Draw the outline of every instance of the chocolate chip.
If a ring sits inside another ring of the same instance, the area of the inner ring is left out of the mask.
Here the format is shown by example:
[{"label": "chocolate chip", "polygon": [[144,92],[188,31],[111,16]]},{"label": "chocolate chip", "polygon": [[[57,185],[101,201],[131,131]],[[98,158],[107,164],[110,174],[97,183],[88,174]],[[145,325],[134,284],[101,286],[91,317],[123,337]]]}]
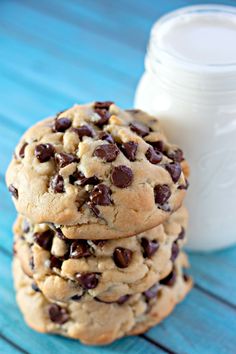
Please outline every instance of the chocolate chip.
[{"label": "chocolate chip", "polygon": [[174,262],[178,255],[180,250],[179,251],[179,247],[177,243],[178,242],[174,242],[172,245],[171,258],[170,258],[172,262]]},{"label": "chocolate chip", "polygon": [[70,129],[70,127],[72,123],[70,119],[65,117],[61,117],[63,118],[57,118],[54,123],[53,131],[58,132],[65,132],[69,127]]},{"label": "chocolate chip", "polygon": [[184,273],[183,276],[184,281],[187,282],[190,280],[190,276],[188,274]]},{"label": "chocolate chip", "polygon": [[77,295],[72,296],[70,299],[74,301],[80,301],[83,295],[79,295],[75,294]]},{"label": "chocolate chip", "polygon": [[113,253],[113,259],[117,267],[121,268],[125,268],[128,267],[132,259],[132,251],[128,249],[120,247],[116,247]]},{"label": "chocolate chip", "polygon": [[76,279],[83,288],[88,289],[94,289],[98,284],[98,275],[95,273],[77,273],[75,277],[76,277]]},{"label": "chocolate chip", "polygon": [[61,260],[53,255],[51,255],[50,258],[50,267],[52,268],[56,267],[55,268],[61,269],[62,264],[62,260]]},{"label": "chocolate chip", "polygon": [[52,189],[55,193],[63,193],[64,191],[64,180],[62,176],[58,174],[56,175],[51,179],[51,183],[50,185]]},{"label": "chocolate chip", "polygon": [[177,149],[174,151],[170,151],[166,152],[167,157],[174,161],[175,162],[179,162],[179,163],[184,160],[183,153],[183,151],[182,150],[178,148],[179,149]]},{"label": "chocolate chip", "polygon": [[171,196],[171,192],[169,186],[167,185],[157,185],[156,187],[155,185],[154,191],[155,203],[162,205],[166,203],[170,197]]},{"label": "chocolate chip", "polygon": [[148,127],[142,123],[140,122],[134,122],[130,124],[130,126],[131,130],[137,134],[138,135],[142,137],[144,137],[149,134],[149,127]]},{"label": "chocolate chip", "polygon": [[115,102],[110,101],[98,102],[100,101],[94,103],[94,108],[109,109],[109,107]]},{"label": "chocolate chip", "polygon": [[22,146],[19,151],[19,156],[22,158],[26,157],[25,156],[25,149],[28,144],[26,141]]},{"label": "chocolate chip", "polygon": [[100,132],[99,136],[98,137],[99,139],[104,140],[112,144],[113,143],[115,142],[112,136],[112,135],[109,134],[105,132]]},{"label": "chocolate chip", "polygon": [[116,187],[121,188],[126,188],[131,185],[131,184],[133,180],[133,174],[132,170],[129,167],[122,165],[115,167],[112,169],[111,178],[112,182]]},{"label": "chocolate chip", "polygon": [[68,240],[64,235],[62,232],[63,231],[59,228],[57,228],[55,227],[56,234],[55,235],[60,239],[64,241],[68,241]]},{"label": "chocolate chip", "polygon": [[22,226],[22,230],[24,233],[28,233],[30,230],[30,226],[29,222],[25,219],[24,218]]},{"label": "chocolate chip", "polygon": [[181,229],[181,231],[178,236],[178,240],[180,240],[184,239],[185,235],[185,230],[182,226]]},{"label": "chocolate chip", "polygon": [[69,180],[71,184],[75,184],[80,186],[91,185],[96,185],[100,182],[98,178],[96,176],[86,177],[84,175],[81,171],[76,170],[73,174],[69,176]]},{"label": "chocolate chip", "polygon": [[118,303],[116,304],[121,305],[128,301],[130,297],[130,295],[125,295],[121,296],[117,301],[108,301],[102,300],[97,297],[93,298],[97,301],[102,303],[109,304]]},{"label": "chocolate chip", "polygon": [[181,171],[181,166],[177,161],[176,163],[172,163],[168,164],[165,165],[165,168],[169,173],[174,183],[175,183],[179,180],[182,170]]},{"label": "chocolate chip", "polygon": [[84,136],[90,137],[93,137],[94,136],[94,132],[92,128],[88,125],[83,125],[78,128],[72,128],[71,131],[75,132],[79,137],[81,141]]},{"label": "chocolate chip", "polygon": [[141,239],[141,243],[143,250],[143,256],[146,258],[150,258],[155,254],[159,247],[159,243],[155,240],[148,240],[148,239],[144,237]]},{"label": "chocolate chip", "polygon": [[31,256],[29,260],[29,265],[31,270],[34,270],[35,265],[34,262],[34,258]]},{"label": "chocolate chip", "polygon": [[93,203],[95,205],[104,205],[102,206],[110,205],[111,203],[111,191],[109,187],[104,184],[99,184],[95,186],[89,196],[91,203]]},{"label": "chocolate chip", "polygon": [[115,144],[105,144],[97,147],[96,148],[93,153],[93,156],[95,156],[107,162],[111,162],[115,160],[119,153],[119,150]]},{"label": "chocolate chip", "polygon": [[149,147],[145,155],[147,159],[148,159],[150,163],[155,164],[159,164],[162,159],[162,154],[160,152],[156,151],[155,151],[153,147]]},{"label": "chocolate chip", "polygon": [[104,240],[92,240],[92,241],[95,245],[99,247],[103,247],[106,243],[108,241]]},{"label": "chocolate chip", "polygon": [[189,186],[189,183],[187,179],[186,180],[185,179],[186,183],[184,186],[183,184],[178,186],[178,189],[181,190],[187,190]]},{"label": "chocolate chip", "polygon": [[159,141],[153,142],[148,141],[148,144],[152,145],[152,147],[153,147],[155,151],[163,153],[164,151],[164,143],[163,141]]},{"label": "chocolate chip", "polygon": [[51,249],[53,237],[54,235],[54,231],[50,229],[47,230],[43,232],[40,232],[34,233],[33,237],[35,242],[41,247],[44,249],[49,251]]},{"label": "chocolate chip", "polygon": [[177,275],[175,270],[172,270],[169,274],[168,276],[163,279],[160,280],[160,284],[168,286],[173,286],[176,280]]},{"label": "chocolate chip", "polygon": [[49,161],[54,155],[55,151],[53,146],[51,144],[47,143],[48,144],[40,144],[35,147],[35,155],[36,157],[39,161],[41,163]]},{"label": "chocolate chip", "polygon": [[97,217],[99,217],[100,213],[100,212],[99,210],[93,202],[88,201],[87,203],[88,207],[92,210],[93,214]]},{"label": "chocolate chip", "polygon": [[77,259],[83,257],[87,257],[91,255],[90,249],[88,244],[87,241],[83,240],[76,240],[74,241],[73,241],[70,247],[69,259],[70,258]]},{"label": "chocolate chip", "polygon": [[138,146],[138,144],[134,142],[130,141],[130,142],[123,143],[120,147],[121,150],[126,157],[131,161],[135,161],[136,154]]},{"label": "chocolate chip", "polygon": [[159,284],[156,284],[144,292],[143,293],[144,297],[145,295],[146,301],[149,301],[153,298],[157,296],[159,289]]},{"label": "chocolate chip", "polygon": [[49,316],[52,322],[54,322],[61,325],[68,321],[69,319],[69,315],[66,309],[56,304],[51,304],[48,309]]},{"label": "chocolate chip", "polygon": [[13,186],[13,184],[10,184],[8,188],[8,189],[12,196],[16,199],[18,199],[18,189]]},{"label": "chocolate chip", "polygon": [[99,120],[94,122],[94,124],[101,128],[102,127],[109,122],[110,114],[108,110],[106,109],[100,108],[96,108],[96,106],[94,110],[100,117],[100,119]]},{"label": "chocolate chip", "polygon": [[121,305],[128,301],[130,297],[130,295],[124,295],[120,297],[116,302],[118,305]]},{"label": "chocolate chip", "polygon": [[32,282],[31,287],[35,292],[41,292],[41,291],[35,283],[33,283]]},{"label": "chocolate chip", "polygon": [[60,168],[62,168],[74,162],[78,162],[80,160],[77,157],[77,156],[71,154],[65,153],[60,153],[56,154],[56,161]]}]

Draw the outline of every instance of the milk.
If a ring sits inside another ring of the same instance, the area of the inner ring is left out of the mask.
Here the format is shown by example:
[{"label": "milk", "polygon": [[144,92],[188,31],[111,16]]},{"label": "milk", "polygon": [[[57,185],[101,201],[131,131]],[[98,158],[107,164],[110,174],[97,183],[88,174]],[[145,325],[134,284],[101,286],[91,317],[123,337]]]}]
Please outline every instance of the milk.
[{"label": "milk", "polygon": [[135,100],[135,106],[159,117],[171,141],[182,147],[191,168],[190,186],[186,203],[190,213],[189,238],[188,248],[195,250],[212,250],[229,246],[236,242],[236,92],[236,10],[232,7],[212,5],[188,7],[174,12],[160,19],[153,27],[145,62],[146,69],[137,88]]}]

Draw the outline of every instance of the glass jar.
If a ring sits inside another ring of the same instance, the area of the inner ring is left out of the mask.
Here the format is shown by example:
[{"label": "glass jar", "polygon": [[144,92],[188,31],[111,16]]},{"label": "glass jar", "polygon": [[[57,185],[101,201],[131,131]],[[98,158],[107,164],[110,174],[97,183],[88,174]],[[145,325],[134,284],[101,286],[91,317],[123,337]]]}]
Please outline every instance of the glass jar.
[{"label": "glass jar", "polygon": [[[135,107],[142,109],[160,118],[164,129],[171,142],[178,144],[183,150],[191,168],[190,185],[186,201],[190,215],[188,248],[196,250],[212,250],[228,246],[236,242],[236,86],[236,54],[229,47],[229,54],[226,46],[236,47],[236,9],[232,7],[212,5],[206,5],[183,8],[163,17],[153,26],[145,62],[145,71],[138,85],[135,98]],[[193,18],[202,15],[205,19],[205,25],[198,21],[194,26],[199,26],[199,36],[206,34],[202,43],[193,35],[193,43],[198,49],[195,55],[186,41],[191,39],[191,34],[197,33],[188,27]],[[162,35],[162,30],[169,21],[180,21],[181,26],[185,23],[184,35],[190,35],[182,45],[180,55],[176,54],[180,32],[172,22]],[[166,31],[170,31],[172,38],[169,42],[165,38],[161,40],[159,36],[166,35]],[[225,21],[229,23],[231,40],[223,27]],[[209,51],[201,62],[201,46]],[[207,39],[208,20],[213,28],[211,35]],[[211,51],[211,37],[217,29],[214,46]],[[184,47],[185,43],[188,53],[185,58]],[[171,51],[172,44],[176,50]]]}]

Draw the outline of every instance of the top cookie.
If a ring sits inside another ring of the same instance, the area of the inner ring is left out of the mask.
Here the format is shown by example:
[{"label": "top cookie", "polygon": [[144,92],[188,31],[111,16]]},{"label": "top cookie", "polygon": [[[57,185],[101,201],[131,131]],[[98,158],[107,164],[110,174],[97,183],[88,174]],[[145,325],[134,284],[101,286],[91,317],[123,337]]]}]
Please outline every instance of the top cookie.
[{"label": "top cookie", "polygon": [[135,110],[129,110],[123,111],[111,102],[96,102],[85,105],[76,105],[52,118],[45,119],[29,129],[24,135],[16,148],[15,155],[8,169],[6,178],[8,187],[18,211],[36,223],[49,222],[61,226],[71,227],[78,237],[90,239],[104,239],[124,237],[133,235],[154,227],[160,224],[175,210],[180,206],[184,197],[187,184],[183,171],[187,166],[181,150],[176,146],[169,144],[161,129],[157,119],[141,111]]}]

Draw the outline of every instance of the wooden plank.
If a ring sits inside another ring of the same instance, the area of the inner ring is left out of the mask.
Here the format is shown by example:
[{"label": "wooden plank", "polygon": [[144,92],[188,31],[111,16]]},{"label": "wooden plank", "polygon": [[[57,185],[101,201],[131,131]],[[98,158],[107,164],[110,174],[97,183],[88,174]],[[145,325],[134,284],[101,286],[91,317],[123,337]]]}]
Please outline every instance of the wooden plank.
[{"label": "wooden plank", "polygon": [[150,330],[147,335],[154,340],[158,340],[161,344],[165,344],[175,352],[183,354],[214,354],[218,353],[223,354],[235,353],[236,343],[235,330],[236,332],[236,319],[235,312],[228,307],[197,290],[193,289],[189,296],[185,299],[183,303],[179,304],[172,315],[168,318],[159,326],[157,326]]},{"label": "wooden plank", "polygon": [[[41,39],[38,43],[39,47],[43,43],[50,43],[54,46],[61,49],[64,54],[73,53],[77,56],[88,60],[87,66],[92,62],[94,63],[93,73],[95,74],[96,62],[104,65],[102,71],[106,71],[110,76],[109,68],[112,68],[117,73],[116,80],[119,81],[119,76],[123,74],[122,79],[128,78],[135,73],[137,74],[135,69],[141,64],[138,59],[143,57],[144,53],[133,49],[131,45],[125,46],[123,42],[118,42],[108,36],[101,36],[96,31],[88,32],[81,26],[79,21],[75,24],[69,22],[65,24],[61,20],[54,16],[55,12],[48,13],[41,11],[37,12],[38,4],[31,2],[32,7],[25,6],[25,2],[18,2],[15,4],[7,4],[5,10],[4,24],[9,24],[12,28],[12,32],[16,28],[22,31],[26,29],[25,38],[33,38],[32,34]],[[50,27],[47,28],[48,36],[45,37],[45,30],[44,23],[50,21]],[[16,6],[17,12],[15,18],[13,10]],[[39,9],[42,10],[40,1]],[[31,32],[26,30],[31,27]],[[32,27],[32,20],[34,24]],[[33,41],[32,39],[32,45],[34,45]],[[9,26],[8,30],[11,31]]]}]

